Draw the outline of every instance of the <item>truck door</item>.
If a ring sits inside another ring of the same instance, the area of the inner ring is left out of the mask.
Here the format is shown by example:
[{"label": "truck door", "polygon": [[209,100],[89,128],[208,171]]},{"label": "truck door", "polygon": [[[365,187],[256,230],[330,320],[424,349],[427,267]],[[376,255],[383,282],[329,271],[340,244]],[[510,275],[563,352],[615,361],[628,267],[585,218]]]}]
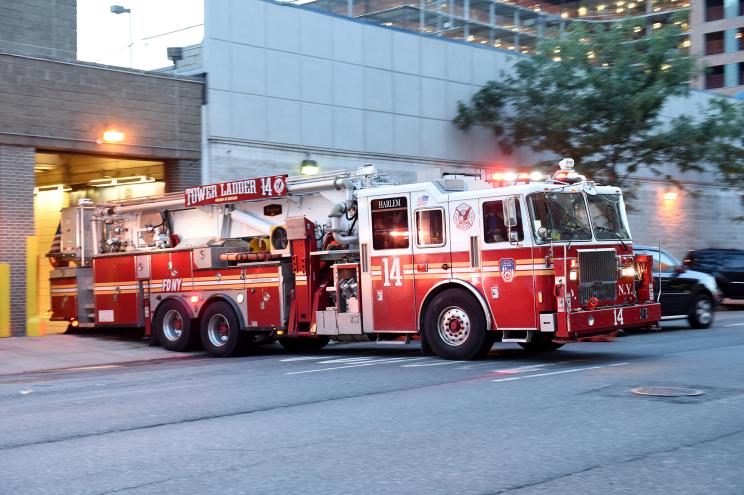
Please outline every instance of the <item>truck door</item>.
[{"label": "truck door", "polygon": [[373,311],[372,310],[374,331],[415,332],[415,290],[413,264],[413,241],[411,234],[410,193],[399,194],[370,197],[369,207],[371,231],[370,254],[371,292]]},{"label": "truck door", "polygon": [[453,267],[452,256],[450,248],[454,240],[448,231],[449,227],[448,222],[450,208],[447,202],[437,202],[432,199],[427,191],[411,192],[412,210],[412,222],[413,268],[415,280],[416,315],[420,315],[420,309],[426,297],[434,286],[443,281],[451,279]]},{"label": "truck door", "polygon": [[482,259],[482,284],[498,330],[527,330],[536,328],[533,263],[532,248],[524,245],[524,214],[522,201],[515,197],[511,199],[516,216],[516,225],[509,227],[507,220],[510,200],[507,196],[500,198],[485,198],[480,200],[480,211],[483,224],[481,241]]}]

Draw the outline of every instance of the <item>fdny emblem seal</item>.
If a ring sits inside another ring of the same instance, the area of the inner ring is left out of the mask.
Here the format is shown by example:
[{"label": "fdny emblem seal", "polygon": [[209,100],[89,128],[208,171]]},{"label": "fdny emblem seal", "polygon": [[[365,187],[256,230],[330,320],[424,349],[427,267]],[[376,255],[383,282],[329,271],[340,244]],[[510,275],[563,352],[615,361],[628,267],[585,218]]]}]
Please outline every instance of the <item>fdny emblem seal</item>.
[{"label": "fdny emblem seal", "polygon": [[473,225],[475,218],[475,214],[471,206],[464,203],[462,203],[455,209],[454,218],[455,223],[458,228],[462,230],[467,230]]},{"label": "fdny emblem seal", "polygon": [[515,260],[510,258],[505,259],[501,259],[499,262],[499,268],[501,275],[502,280],[505,282],[510,282],[514,279],[515,265]]},{"label": "fdny emblem seal", "polygon": [[274,187],[275,192],[278,194],[282,194],[285,188],[285,180],[284,176],[280,176],[275,178],[273,187]]}]

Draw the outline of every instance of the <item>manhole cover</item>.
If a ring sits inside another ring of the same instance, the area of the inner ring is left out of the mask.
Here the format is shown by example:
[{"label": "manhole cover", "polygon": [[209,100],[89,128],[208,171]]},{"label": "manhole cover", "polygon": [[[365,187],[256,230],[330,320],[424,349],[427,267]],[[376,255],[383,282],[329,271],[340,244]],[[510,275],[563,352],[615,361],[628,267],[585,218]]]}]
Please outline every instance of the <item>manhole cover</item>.
[{"label": "manhole cover", "polygon": [[638,395],[653,396],[667,397],[696,396],[703,395],[703,391],[695,389],[676,387],[639,387],[637,388],[631,389],[631,392]]}]

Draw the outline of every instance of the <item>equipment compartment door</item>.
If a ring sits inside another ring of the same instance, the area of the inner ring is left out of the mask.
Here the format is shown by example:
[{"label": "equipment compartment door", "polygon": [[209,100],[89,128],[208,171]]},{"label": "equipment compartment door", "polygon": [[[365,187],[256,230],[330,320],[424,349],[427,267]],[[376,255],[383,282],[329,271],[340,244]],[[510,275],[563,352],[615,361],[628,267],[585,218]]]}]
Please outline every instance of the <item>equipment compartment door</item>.
[{"label": "equipment compartment door", "polygon": [[370,250],[370,267],[372,282],[372,298],[374,327],[375,331],[416,332],[415,311],[415,295],[413,261],[413,240],[410,235],[412,222],[409,205],[410,193],[392,195],[370,198],[370,224],[372,228],[372,236]]},{"label": "equipment compartment door", "polygon": [[506,207],[508,197],[482,199],[480,203],[480,212],[483,223],[481,244],[482,254],[482,284],[498,330],[524,330],[536,328],[534,274],[532,248],[525,245],[523,202],[515,198],[515,206],[518,220],[516,226],[511,227],[513,238],[509,238],[509,228],[506,221],[507,216]]},{"label": "equipment compartment door", "polygon": [[95,307],[95,319],[96,325],[120,326],[139,326],[144,323],[142,315],[142,298],[140,285],[137,279],[134,254],[93,259]]}]

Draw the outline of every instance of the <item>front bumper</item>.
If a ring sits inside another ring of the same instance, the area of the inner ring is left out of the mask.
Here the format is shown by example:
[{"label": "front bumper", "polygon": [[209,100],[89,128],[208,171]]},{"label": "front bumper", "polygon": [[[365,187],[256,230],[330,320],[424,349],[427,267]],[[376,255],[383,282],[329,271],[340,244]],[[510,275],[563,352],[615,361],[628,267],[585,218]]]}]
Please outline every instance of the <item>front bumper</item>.
[{"label": "front bumper", "polygon": [[564,313],[558,313],[556,335],[557,339],[574,340],[584,337],[607,334],[614,332],[622,328],[641,327],[657,323],[661,318],[661,306],[657,303],[647,303],[628,306],[622,306]]}]

